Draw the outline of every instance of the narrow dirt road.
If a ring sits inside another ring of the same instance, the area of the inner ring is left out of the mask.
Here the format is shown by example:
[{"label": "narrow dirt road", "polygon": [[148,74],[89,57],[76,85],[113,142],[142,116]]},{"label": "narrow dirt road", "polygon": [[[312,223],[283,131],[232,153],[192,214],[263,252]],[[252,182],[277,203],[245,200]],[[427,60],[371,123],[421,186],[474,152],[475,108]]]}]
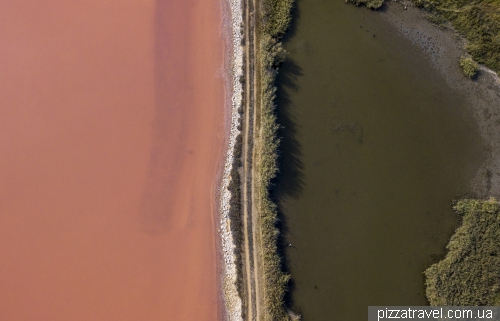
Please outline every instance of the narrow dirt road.
[{"label": "narrow dirt road", "polygon": [[256,7],[256,0],[244,0],[244,24],[245,80],[244,115],[242,130],[243,140],[243,167],[242,184],[243,220],[244,236],[243,271],[245,286],[245,296],[244,298],[246,310],[244,314],[246,320],[260,320],[260,304],[258,281],[258,272],[255,247],[256,221],[256,212],[254,200],[254,154],[255,124],[256,120],[255,105],[256,98],[255,85],[255,61],[256,43],[255,39],[256,21],[255,9]]}]

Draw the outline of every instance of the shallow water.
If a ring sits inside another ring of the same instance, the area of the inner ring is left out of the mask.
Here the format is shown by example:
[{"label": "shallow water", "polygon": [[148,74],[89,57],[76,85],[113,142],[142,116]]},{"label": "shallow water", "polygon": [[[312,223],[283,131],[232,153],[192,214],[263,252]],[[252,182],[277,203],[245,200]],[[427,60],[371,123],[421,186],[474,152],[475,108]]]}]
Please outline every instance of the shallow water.
[{"label": "shallow water", "polygon": [[298,0],[292,28],[283,42],[290,55],[282,67],[278,81],[278,118],[282,126],[281,170],[274,193],[282,216],[283,244],[291,243],[292,247],[284,247],[286,269],[292,274],[290,301],[294,310],[302,314],[304,320],[366,320],[367,305],[426,305],[423,270],[442,256],[448,239],[458,222],[451,210],[451,203],[454,198],[469,192],[469,184],[484,158],[484,148],[471,114],[460,94],[451,90],[418,50],[402,37],[375,12],[338,1]]},{"label": "shallow water", "polygon": [[215,214],[215,190],[219,163],[223,160],[224,128],[224,82],[220,72],[223,62],[221,1],[173,0],[145,0],[125,1],[5,0],[0,3],[0,174],[0,320],[80,321],[99,320],[215,320],[222,312],[219,306]]}]

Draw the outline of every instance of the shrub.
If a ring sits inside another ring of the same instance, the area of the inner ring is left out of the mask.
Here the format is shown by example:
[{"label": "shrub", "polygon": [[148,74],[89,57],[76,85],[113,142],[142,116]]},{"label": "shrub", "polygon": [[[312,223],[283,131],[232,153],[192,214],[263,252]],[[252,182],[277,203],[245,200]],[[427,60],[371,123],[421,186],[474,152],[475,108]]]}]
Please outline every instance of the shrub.
[{"label": "shrub", "polygon": [[461,67],[464,74],[466,76],[469,78],[473,78],[477,73],[478,69],[478,65],[477,64],[472,58],[463,56],[460,59],[460,67]]},{"label": "shrub", "polygon": [[383,4],[384,0],[349,0],[357,6],[361,5],[365,5],[367,8],[376,10],[376,9],[380,8]]},{"label": "shrub", "polygon": [[471,55],[474,60],[490,68],[498,73],[500,69],[500,2],[489,0],[477,0],[473,1],[461,0],[411,0],[418,6],[429,12],[433,15],[432,19],[439,21],[444,19],[450,22],[457,31],[467,39],[468,43],[466,47],[467,52]]}]

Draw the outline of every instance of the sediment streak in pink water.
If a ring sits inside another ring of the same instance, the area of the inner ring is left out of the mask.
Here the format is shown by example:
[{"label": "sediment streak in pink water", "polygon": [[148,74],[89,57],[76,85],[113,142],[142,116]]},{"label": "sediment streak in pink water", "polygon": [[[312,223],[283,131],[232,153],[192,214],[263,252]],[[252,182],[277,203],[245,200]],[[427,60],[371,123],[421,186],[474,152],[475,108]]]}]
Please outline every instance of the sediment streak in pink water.
[{"label": "sediment streak in pink water", "polygon": [[223,61],[220,0],[136,0],[130,1],[2,0],[0,4],[0,258],[0,320],[215,320],[218,316],[214,206],[214,192],[217,167],[222,158],[223,132],[223,79],[217,76]]}]

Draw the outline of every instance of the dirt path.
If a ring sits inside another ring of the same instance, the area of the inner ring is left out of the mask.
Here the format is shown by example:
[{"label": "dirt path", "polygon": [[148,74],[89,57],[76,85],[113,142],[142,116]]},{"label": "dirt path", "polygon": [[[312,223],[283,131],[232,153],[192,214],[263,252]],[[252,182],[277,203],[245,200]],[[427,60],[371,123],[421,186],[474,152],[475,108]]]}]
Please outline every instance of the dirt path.
[{"label": "dirt path", "polygon": [[255,55],[256,49],[255,34],[256,24],[254,10],[256,4],[256,0],[247,0],[244,4],[244,16],[245,78],[244,117],[242,133],[243,135],[243,164],[242,187],[244,242],[244,268],[245,296],[244,300],[246,303],[245,320],[260,320],[260,303],[258,283],[258,272],[255,247],[256,233],[256,212],[254,200],[254,170],[253,166],[254,156],[254,151],[253,146],[255,135],[255,124],[256,120],[255,105],[256,98],[255,87]]}]

